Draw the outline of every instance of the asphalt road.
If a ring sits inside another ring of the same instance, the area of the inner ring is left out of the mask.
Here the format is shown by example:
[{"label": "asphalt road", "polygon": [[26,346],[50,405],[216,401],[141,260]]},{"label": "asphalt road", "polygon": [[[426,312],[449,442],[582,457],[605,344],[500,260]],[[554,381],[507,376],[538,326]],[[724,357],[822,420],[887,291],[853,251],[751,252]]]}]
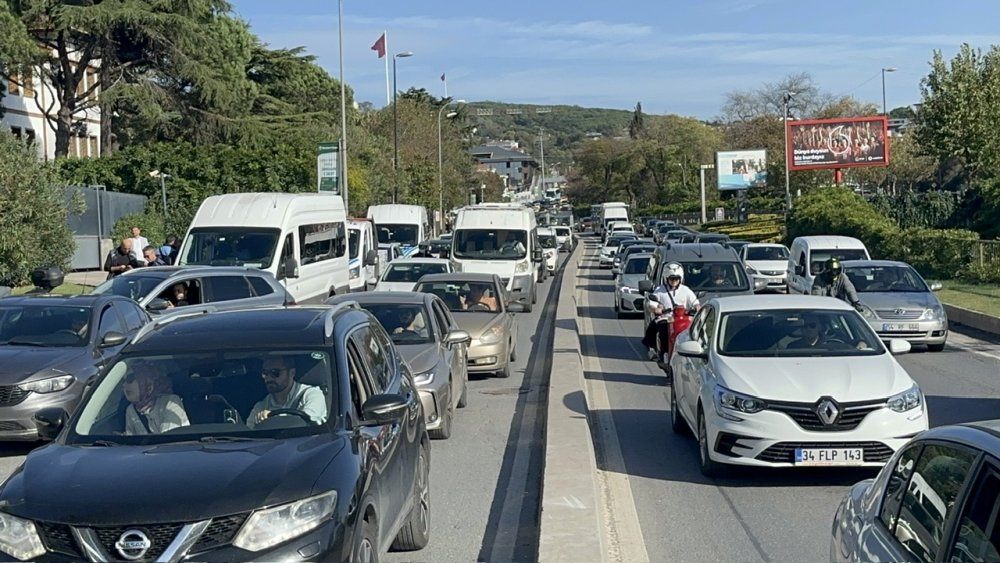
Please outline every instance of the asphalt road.
[{"label": "asphalt road", "polygon": [[[598,428],[614,428],[613,434],[598,430],[598,466],[628,486],[613,488],[614,494],[628,500],[614,517],[622,529],[639,529],[618,541],[634,552],[622,560],[675,561],[828,561],[831,522],[838,503],[852,483],[873,475],[872,471],[838,470],[741,471],[726,480],[706,480],[698,469],[696,440],[673,434],[669,421],[669,388],[655,363],[647,361],[640,343],[642,319],[617,319],[613,310],[613,285],[609,270],[597,269],[597,240],[587,241],[577,286],[578,310],[589,399]],[[946,350],[937,354],[917,350],[898,359],[927,394],[932,426],[1000,416],[1000,344],[953,332]]]}]

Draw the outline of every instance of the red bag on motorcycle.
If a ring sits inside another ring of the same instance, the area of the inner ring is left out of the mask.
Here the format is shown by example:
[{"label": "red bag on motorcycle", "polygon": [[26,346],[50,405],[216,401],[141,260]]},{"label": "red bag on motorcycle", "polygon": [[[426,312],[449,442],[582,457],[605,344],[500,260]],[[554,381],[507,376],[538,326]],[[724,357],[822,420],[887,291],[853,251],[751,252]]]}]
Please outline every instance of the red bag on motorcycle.
[{"label": "red bag on motorcycle", "polygon": [[670,351],[668,359],[672,356],[677,336],[690,327],[692,323],[693,319],[688,313],[687,309],[678,306],[673,308],[673,321],[671,325],[671,329],[669,341]]}]

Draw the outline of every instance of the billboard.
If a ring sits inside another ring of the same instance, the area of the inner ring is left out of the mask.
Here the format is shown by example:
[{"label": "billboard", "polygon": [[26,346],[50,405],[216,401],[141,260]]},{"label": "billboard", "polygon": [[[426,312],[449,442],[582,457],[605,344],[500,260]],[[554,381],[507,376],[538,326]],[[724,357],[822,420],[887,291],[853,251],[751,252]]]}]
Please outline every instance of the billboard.
[{"label": "billboard", "polygon": [[764,187],[767,181],[766,158],[766,150],[723,151],[716,152],[716,166],[719,190],[739,190],[757,187]]},{"label": "billboard", "polygon": [[791,157],[788,163],[789,170],[801,170],[877,166],[887,166],[889,162],[888,133],[888,119],[883,116],[873,117],[843,118],[787,122],[788,153]]}]

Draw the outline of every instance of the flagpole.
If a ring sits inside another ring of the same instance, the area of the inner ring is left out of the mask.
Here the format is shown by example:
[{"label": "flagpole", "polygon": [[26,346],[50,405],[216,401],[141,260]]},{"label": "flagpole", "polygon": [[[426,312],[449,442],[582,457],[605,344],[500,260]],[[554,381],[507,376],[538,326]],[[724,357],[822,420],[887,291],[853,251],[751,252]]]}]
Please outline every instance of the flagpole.
[{"label": "flagpole", "polygon": [[383,31],[383,35],[385,39],[385,75],[386,91],[387,101],[386,105],[388,106],[391,102],[390,88],[389,67],[389,55],[390,51],[388,45],[388,40],[387,31]]},{"label": "flagpole", "polygon": [[448,85],[447,80],[445,77],[444,84],[444,98],[447,99],[448,99]]}]

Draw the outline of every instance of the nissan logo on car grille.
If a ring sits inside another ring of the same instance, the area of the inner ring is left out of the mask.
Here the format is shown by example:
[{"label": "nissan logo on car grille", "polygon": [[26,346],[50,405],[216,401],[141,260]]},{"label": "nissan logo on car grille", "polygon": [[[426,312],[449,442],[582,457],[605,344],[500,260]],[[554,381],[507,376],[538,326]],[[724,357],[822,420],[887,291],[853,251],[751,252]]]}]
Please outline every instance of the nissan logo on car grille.
[{"label": "nissan logo on car grille", "polygon": [[135,529],[131,529],[124,532],[119,538],[115,545],[118,554],[127,560],[134,561],[142,559],[150,548],[152,544],[150,539],[143,531]]}]

